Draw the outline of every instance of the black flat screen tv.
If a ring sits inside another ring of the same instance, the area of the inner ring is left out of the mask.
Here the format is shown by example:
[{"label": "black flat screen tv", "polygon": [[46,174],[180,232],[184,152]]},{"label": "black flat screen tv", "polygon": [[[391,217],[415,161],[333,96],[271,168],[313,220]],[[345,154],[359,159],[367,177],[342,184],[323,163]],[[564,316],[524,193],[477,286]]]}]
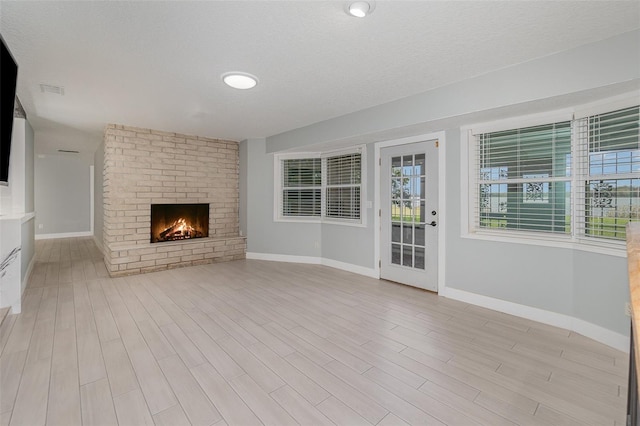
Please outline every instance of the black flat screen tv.
[{"label": "black flat screen tv", "polygon": [[14,107],[16,92],[18,66],[1,35],[0,36],[0,185],[8,185],[9,175],[9,163],[10,155],[14,113]]}]

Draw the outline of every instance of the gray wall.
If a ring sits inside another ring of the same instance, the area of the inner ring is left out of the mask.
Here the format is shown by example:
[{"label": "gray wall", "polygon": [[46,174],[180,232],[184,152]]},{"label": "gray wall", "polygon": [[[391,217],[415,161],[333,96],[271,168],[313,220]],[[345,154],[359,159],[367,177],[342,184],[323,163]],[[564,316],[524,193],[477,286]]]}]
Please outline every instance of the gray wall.
[{"label": "gray wall", "polygon": [[34,194],[34,131],[28,120],[25,120],[25,213],[33,212],[35,207]]},{"label": "gray wall", "polygon": [[[24,169],[25,177],[25,213],[32,213],[34,209],[34,132],[28,120],[25,120],[25,165]],[[30,264],[35,254],[35,219],[33,218],[21,225],[21,283],[25,285],[27,272]],[[21,288],[22,293],[25,288]]]},{"label": "gray wall", "polygon": [[[374,269],[376,261],[374,255],[374,208],[364,208],[363,213],[366,217],[366,227],[358,227],[330,224],[325,223],[321,225],[321,255],[323,258]],[[374,143],[366,146],[366,162],[367,185],[363,192],[366,196],[366,200],[373,202],[375,197],[374,184],[375,165],[374,156]]]},{"label": "gray wall", "polygon": [[[36,234],[52,234],[86,232],[90,231],[90,168],[91,163],[84,158],[72,154],[54,155],[37,155],[35,162],[35,192],[36,224]],[[39,224],[43,224],[40,230]]]},{"label": "gray wall", "polygon": [[[241,181],[246,170],[246,190],[241,183],[241,204],[246,200],[247,251],[255,253],[303,256],[328,259],[369,268],[374,268],[374,258],[373,209],[365,209],[367,220],[367,227],[357,227],[315,223],[274,222],[274,155],[265,153],[265,139],[250,139],[240,144]],[[370,160],[367,164],[368,185],[364,192],[369,200],[373,200],[374,192],[374,163]],[[367,147],[367,158],[373,158],[373,143]],[[246,157],[243,157],[243,150],[246,150]],[[241,230],[243,225],[241,213]]]},{"label": "gray wall", "polygon": [[94,155],[94,239],[98,247],[102,250],[104,216],[103,203],[103,182],[104,160],[104,143],[101,143],[98,147]]},{"label": "gray wall", "polygon": [[[465,125],[575,106],[640,89],[640,30],[612,38],[494,72],[425,93],[273,136],[263,140],[248,142],[247,220],[249,252],[318,256],[369,268],[375,264],[373,218],[365,229],[331,225],[273,223],[273,156],[269,154],[284,151],[321,149],[367,143],[369,154],[373,142],[437,131],[446,130],[446,227],[445,280],[448,287],[577,318],[627,336],[629,320],[624,314],[624,305],[628,298],[625,258],[576,250],[461,238],[461,168],[468,166],[461,163],[460,128]],[[373,157],[372,153],[368,158],[368,199],[373,201]],[[321,243],[321,252],[310,248],[316,237]]]},{"label": "gray wall", "polygon": [[601,326],[607,329],[615,331],[621,334],[628,335],[629,329],[629,318],[624,315],[625,305],[629,300],[629,293],[627,269],[627,259],[586,252],[574,251],[573,271],[574,275],[573,284],[573,298],[574,308],[572,316]]},{"label": "gray wall", "polygon": [[[251,139],[246,141],[247,153],[246,165],[247,173],[247,252],[288,255],[319,257],[321,253],[320,244],[321,238],[320,225],[308,223],[286,223],[274,222],[274,178],[274,156],[265,152],[266,143],[265,138]],[[245,195],[241,194],[241,199]]]},{"label": "gray wall", "polygon": [[241,236],[247,236],[247,206],[248,162],[248,140],[240,141],[239,148],[239,190],[240,194],[239,201],[239,230]]}]

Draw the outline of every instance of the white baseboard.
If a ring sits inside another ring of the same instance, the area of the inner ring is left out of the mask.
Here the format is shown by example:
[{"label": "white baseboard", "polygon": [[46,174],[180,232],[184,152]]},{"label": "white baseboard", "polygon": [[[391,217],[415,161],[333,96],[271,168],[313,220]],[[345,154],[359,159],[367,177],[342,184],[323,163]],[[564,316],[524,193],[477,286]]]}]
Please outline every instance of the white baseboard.
[{"label": "white baseboard", "polygon": [[379,272],[372,268],[368,268],[357,265],[342,262],[331,259],[321,258],[321,264],[330,267],[342,270],[377,279],[380,277]]},{"label": "white baseboard", "polygon": [[457,300],[505,313],[573,331],[587,337],[614,348],[628,353],[630,341],[629,337],[577,318],[507,301],[493,298],[461,290],[446,287],[439,292],[441,296]]},{"label": "white baseboard", "polygon": [[373,269],[325,258],[308,256],[285,255],[277,254],[264,253],[246,252],[246,259],[273,261],[322,265],[374,278],[379,278],[379,273]]},{"label": "white baseboard", "polygon": [[286,255],[278,254],[264,253],[246,252],[246,259],[259,260],[273,261],[280,262],[299,263],[312,264],[321,264],[321,258],[317,257],[306,256]]},{"label": "white baseboard", "polygon": [[51,234],[35,234],[35,240],[52,239],[63,238],[82,237],[86,237],[93,236],[93,233],[90,231],[86,231],[82,232],[59,233]]}]

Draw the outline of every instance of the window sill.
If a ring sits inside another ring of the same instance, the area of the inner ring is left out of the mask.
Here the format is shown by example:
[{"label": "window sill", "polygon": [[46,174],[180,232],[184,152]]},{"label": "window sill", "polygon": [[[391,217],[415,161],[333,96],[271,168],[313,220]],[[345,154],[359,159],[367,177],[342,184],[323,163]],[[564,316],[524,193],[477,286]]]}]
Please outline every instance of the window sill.
[{"label": "window sill", "polygon": [[274,223],[301,223],[316,224],[337,225],[353,227],[360,227],[365,228],[367,224],[360,221],[352,221],[344,220],[344,221],[333,219],[309,218],[282,217],[281,217],[274,218]]},{"label": "window sill", "polygon": [[463,234],[462,233],[461,238],[468,239],[499,242],[515,244],[531,245],[567,249],[576,250],[626,258],[626,247],[624,241],[597,241],[587,238],[575,238],[552,235],[526,235],[511,233],[500,233],[481,231]]}]

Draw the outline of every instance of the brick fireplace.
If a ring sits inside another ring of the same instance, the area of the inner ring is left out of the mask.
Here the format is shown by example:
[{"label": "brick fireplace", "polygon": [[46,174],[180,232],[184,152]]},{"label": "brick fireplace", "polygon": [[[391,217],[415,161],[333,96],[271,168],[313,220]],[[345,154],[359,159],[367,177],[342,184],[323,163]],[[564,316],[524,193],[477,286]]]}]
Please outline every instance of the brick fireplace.
[{"label": "brick fireplace", "polygon": [[[103,180],[104,218],[103,241],[106,267],[112,277],[214,262],[245,259],[246,240],[239,236],[238,142],[220,140],[111,124],[106,127],[104,134],[105,155]],[[208,220],[196,219],[188,226],[177,221],[183,219],[184,206],[196,206],[208,212]],[[161,242],[153,242],[152,206],[166,206],[160,220],[162,229],[158,233],[166,232]]]}]

